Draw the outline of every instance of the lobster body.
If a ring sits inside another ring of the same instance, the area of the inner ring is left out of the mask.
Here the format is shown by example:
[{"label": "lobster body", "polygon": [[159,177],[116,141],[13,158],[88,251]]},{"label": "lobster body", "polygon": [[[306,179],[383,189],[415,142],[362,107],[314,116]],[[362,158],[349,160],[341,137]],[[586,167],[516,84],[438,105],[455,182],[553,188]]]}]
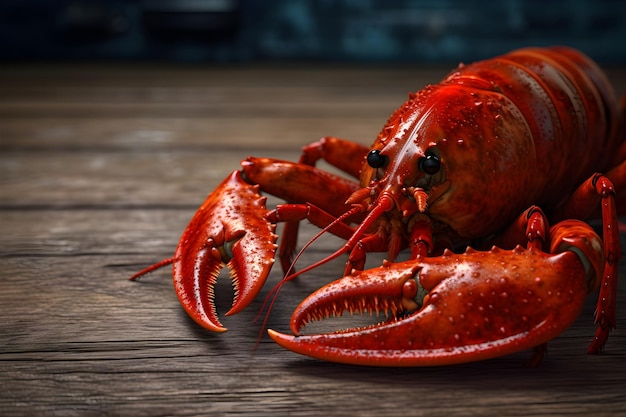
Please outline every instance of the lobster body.
[{"label": "lobster body", "polygon": [[[626,187],[624,107],[620,108],[610,84],[595,63],[575,50],[560,47],[547,49],[529,48],[470,65],[461,65],[440,82],[414,94],[391,116],[370,148],[329,136],[304,147],[299,163],[250,157],[209,195],[184,231],[174,256],[138,272],[132,279],[172,262],[175,288],[185,310],[199,324],[213,331],[224,331],[213,306],[213,286],[222,267],[228,264],[236,289],[231,315],[250,303],[262,288],[271,268],[276,250],[275,223],[285,222],[279,256],[286,275],[281,284],[343,254],[348,254],[344,277],[315,292],[298,307],[290,323],[294,337],[269,330],[270,336],[285,348],[321,359],[367,365],[407,366],[438,365],[483,359],[543,345],[566,329],[580,313],[586,294],[600,287],[596,317],[597,330],[589,352],[601,351],[615,322],[617,262],[621,254],[618,227],[615,187]],[[299,224],[304,219],[346,240],[346,244],[322,260],[291,274]],[[363,310],[392,312],[390,319],[371,328],[348,330],[329,335],[299,335],[304,324],[333,315]],[[321,158],[359,179],[357,183],[314,168]],[[364,270],[367,252],[386,251],[388,259],[381,268]],[[260,192],[270,193],[288,202],[268,211]],[[602,218],[602,237],[582,221]],[[396,258],[408,247],[408,260],[396,263]],[[538,349],[533,362],[539,362],[544,349]]]}]

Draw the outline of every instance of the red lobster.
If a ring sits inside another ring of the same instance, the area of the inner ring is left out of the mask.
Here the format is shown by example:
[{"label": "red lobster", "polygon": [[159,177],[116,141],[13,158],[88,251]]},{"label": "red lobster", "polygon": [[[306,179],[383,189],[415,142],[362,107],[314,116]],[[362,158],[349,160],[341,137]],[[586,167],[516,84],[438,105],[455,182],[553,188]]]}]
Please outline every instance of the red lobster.
[{"label": "red lobster", "polygon": [[[601,351],[615,322],[617,263],[621,254],[616,207],[626,207],[615,196],[615,189],[626,182],[624,104],[620,108],[610,85],[596,64],[576,50],[560,47],[547,49],[529,48],[455,69],[445,79],[414,94],[394,112],[370,148],[328,136],[305,147],[298,163],[249,157],[208,196],[183,233],[174,256],[141,271],[132,279],[172,262],[175,290],[185,310],[201,326],[217,332],[226,331],[217,317],[213,301],[213,288],[221,268],[229,266],[236,291],[230,314],[238,313],[258,295],[269,273],[277,250],[275,224],[285,222],[279,257],[286,275],[290,271],[300,222],[305,219],[347,241],[338,251],[284,279],[290,279],[344,253],[348,255],[344,277],[314,292],[299,305],[291,319],[292,336],[269,330],[272,339],[289,350],[329,361],[378,366],[426,366],[476,361],[534,347],[537,364],[547,343],[568,328],[581,312],[586,295],[599,288],[595,319],[597,330],[588,352]],[[303,325],[343,312],[390,311],[392,317],[376,325],[324,334],[299,335]],[[315,168],[320,158],[359,179],[357,183]],[[388,259],[380,267],[363,271],[367,252],[386,252]],[[269,211],[260,192],[270,193],[286,201]],[[602,218],[602,238],[583,220]],[[393,263],[404,249],[409,260]]]}]

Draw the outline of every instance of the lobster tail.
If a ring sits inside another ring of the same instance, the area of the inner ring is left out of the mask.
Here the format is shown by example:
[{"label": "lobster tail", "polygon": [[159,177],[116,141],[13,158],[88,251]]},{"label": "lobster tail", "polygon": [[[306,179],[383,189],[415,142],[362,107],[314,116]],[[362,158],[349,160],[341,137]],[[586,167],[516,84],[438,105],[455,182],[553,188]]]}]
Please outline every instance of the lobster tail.
[{"label": "lobster tail", "polygon": [[[483,61],[461,68],[450,75],[442,84],[449,83],[466,86],[469,80],[471,85],[487,88],[504,96],[513,103],[520,112],[532,136],[539,165],[543,167],[554,167],[551,171],[557,172],[557,180],[572,177],[572,167],[570,161],[576,161],[576,184],[580,183],[590,175],[590,171],[608,169],[606,153],[613,154],[619,145],[617,132],[618,126],[617,101],[608,81],[597,65],[581,52],[565,47],[557,47],[548,49],[532,48],[520,49],[494,59]],[[590,155],[588,151],[590,142],[601,151]]]}]

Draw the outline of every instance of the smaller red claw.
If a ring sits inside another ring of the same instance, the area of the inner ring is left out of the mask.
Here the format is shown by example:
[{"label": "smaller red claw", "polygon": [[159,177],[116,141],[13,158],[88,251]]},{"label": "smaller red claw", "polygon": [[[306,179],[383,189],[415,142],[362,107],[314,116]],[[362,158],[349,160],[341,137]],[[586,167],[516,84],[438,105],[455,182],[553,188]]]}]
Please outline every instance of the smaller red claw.
[{"label": "smaller red claw", "polygon": [[[487,359],[538,346],[556,337],[574,322],[582,309],[587,292],[585,268],[577,255],[569,251],[554,256],[539,251],[517,248],[511,251],[493,249],[488,252],[469,251],[459,255],[448,252],[442,256],[389,264],[340,279],[313,293],[295,310],[291,323],[293,337],[269,329],[269,336],[280,345],[297,353],[328,361],[371,366],[422,366],[445,365]],[[378,308],[391,305],[400,312],[387,322],[361,329],[353,329],[324,334],[298,336],[301,327],[309,321],[319,319],[348,310]],[[411,311],[401,307],[409,304],[406,296],[415,293],[410,282],[418,280],[424,290],[428,291],[419,310]]]},{"label": "smaller red claw", "polygon": [[258,186],[247,183],[242,177],[240,171],[235,171],[210,194],[191,220],[180,240],[174,257],[173,272],[175,289],[181,303],[187,313],[200,325],[215,332],[223,332],[227,330],[220,322],[214,304],[214,286],[220,271],[227,264],[235,290],[233,305],[226,315],[238,313],[256,297],[266,280],[274,261],[277,237],[274,233],[275,226],[265,219],[266,209],[265,198],[260,196]]}]

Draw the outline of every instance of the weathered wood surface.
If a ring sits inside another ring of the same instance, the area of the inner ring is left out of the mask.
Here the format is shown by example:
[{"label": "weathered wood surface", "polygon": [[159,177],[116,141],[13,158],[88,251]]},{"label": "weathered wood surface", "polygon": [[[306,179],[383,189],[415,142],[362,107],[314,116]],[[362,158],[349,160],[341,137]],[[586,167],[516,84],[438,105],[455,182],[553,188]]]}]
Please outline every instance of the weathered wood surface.
[{"label": "weathered wood surface", "polygon": [[[400,69],[343,69],[201,68],[90,66],[5,66],[0,73],[0,415],[125,415],[423,415],[436,416],[465,415],[626,415],[626,270],[621,270],[617,326],[603,355],[586,356],[585,347],[593,332],[591,298],[582,316],[572,328],[553,342],[541,368],[522,368],[527,352],[481,363],[426,369],[371,369],[318,362],[284,351],[265,337],[255,351],[259,324],[251,322],[262,304],[262,297],[241,314],[223,320],[231,331],[220,335],[208,334],[184,315],[173,292],[168,268],[152,274],[138,283],[126,280],[132,273],[157,260],[171,255],[184,226],[209,191],[248,154],[293,159],[303,144],[329,134],[370,143],[390,112],[406,98],[406,92],[442,78],[446,70]],[[317,274],[285,286],[268,322],[273,329],[287,331],[288,317],[298,301],[321,284],[338,277],[342,267],[337,263],[320,268]],[[223,315],[233,294],[227,279],[218,282],[218,305]],[[307,252],[302,262],[319,258],[339,243],[329,238]],[[609,73],[619,91],[626,91],[624,71],[616,70]],[[277,267],[270,278],[274,283],[281,277]]]}]

